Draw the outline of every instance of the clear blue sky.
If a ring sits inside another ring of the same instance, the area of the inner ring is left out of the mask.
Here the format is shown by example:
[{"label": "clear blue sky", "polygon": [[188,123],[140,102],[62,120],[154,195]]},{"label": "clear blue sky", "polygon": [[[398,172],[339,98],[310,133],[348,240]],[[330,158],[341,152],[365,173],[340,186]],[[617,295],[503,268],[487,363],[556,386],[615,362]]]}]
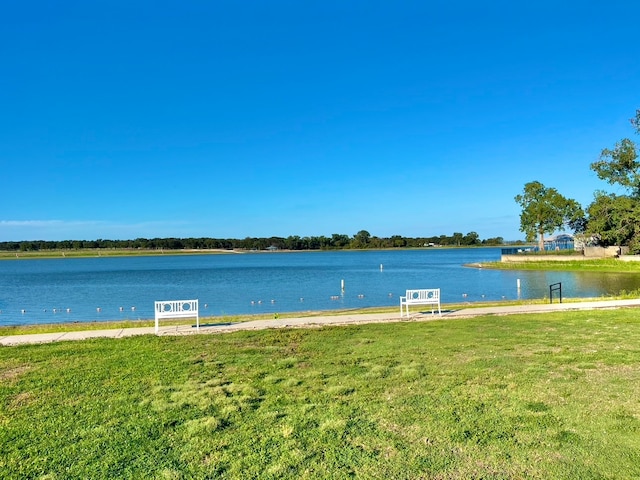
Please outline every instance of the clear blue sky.
[{"label": "clear blue sky", "polygon": [[288,1],[22,1],[3,1],[0,27],[0,240],[129,239],[140,237],[201,237],[228,238],[354,234],[363,229],[376,236],[428,236],[476,231],[482,238],[518,239],[520,207],[513,200],[527,182],[537,180],[587,207],[596,189],[610,189],[589,168],[602,149],[634,134],[628,121],[640,106],[639,1],[576,1]]}]

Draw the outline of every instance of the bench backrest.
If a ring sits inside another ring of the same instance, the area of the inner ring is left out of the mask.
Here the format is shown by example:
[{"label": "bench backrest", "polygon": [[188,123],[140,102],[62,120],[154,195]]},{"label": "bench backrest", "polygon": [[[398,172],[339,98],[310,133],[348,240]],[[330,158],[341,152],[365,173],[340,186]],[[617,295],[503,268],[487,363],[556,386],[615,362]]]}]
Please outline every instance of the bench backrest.
[{"label": "bench backrest", "polygon": [[196,317],[198,314],[198,300],[174,300],[170,301],[155,301],[155,319],[164,318],[175,318]]},{"label": "bench backrest", "polygon": [[187,318],[192,317],[196,318],[196,325],[199,332],[199,324],[198,301],[197,299],[195,300],[181,300],[159,301],[155,301],[155,333],[158,334],[159,330],[159,320],[167,318]]},{"label": "bench backrest", "polygon": [[408,302],[428,302],[439,303],[440,289],[414,289],[406,291],[406,298]]}]

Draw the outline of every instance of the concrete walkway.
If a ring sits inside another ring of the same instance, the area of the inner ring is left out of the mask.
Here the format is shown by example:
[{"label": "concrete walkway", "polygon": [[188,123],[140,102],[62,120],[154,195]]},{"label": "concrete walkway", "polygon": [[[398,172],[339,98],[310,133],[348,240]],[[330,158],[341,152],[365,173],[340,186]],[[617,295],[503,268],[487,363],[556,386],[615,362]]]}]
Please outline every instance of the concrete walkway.
[{"label": "concrete walkway", "polygon": [[[318,327],[329,325],[345,325],[409,321],[429,321],[443,319],[468,318],[485,315],[502,315],[556,311],[626,308],[640,307],[640,299],[631,299],[627,300],[608,300],[562,303],[461,308],[457,310],[445,310],[440,318],[437,314],[413,312],[409,317],[400,318],[399,312],[376,314],[347,314],[307,317],[257,320],[237,323],[208,323],[200,325],[200,334],[224,333],[245,330],[259,330],[273,328],[285,328]],[[14,345],[44,343],[67,340],[81,340],[100,337],[109,338],[122,338],[137,335],[154,335],[154,327],[77,331],[37,334],[14,335],[0,337],[0,345],[9,346]],[[188,335],[197,334],[196,328],[189,325],[160,327],[159,335]]]}]

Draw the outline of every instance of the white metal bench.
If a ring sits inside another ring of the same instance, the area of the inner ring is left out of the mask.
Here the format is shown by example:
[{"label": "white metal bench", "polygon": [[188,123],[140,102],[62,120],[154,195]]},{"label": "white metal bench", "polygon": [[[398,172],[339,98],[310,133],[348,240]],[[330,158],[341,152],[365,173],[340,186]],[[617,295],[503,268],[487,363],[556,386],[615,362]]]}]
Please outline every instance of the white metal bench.
[{"label": "white metal bench", "polygon": [[196,328],[199,333],[198,300],[173,300],[169,301],[155,301],[155,333],[158,334],[159,330],[159,320],[167,318],[185,318],[196,317]]},{"label": "white metal bench", "polygon": [[436,304],[440,316],[441,315],[440,292],[440,288],[436,289],[418,289],[406,290],[406,296],[400,296],[400,309],[401,317],[404,316],[404,312],[406,308],[406,315],[409,316],[409,305],[431,305],[432,309],[432,314],[434,314]]}]

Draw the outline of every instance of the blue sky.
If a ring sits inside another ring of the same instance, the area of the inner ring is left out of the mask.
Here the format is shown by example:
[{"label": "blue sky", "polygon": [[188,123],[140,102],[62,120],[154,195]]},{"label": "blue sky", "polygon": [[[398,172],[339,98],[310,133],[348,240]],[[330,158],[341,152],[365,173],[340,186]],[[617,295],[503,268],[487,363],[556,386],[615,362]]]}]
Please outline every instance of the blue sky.
[{"label": "blue sky", "polygon": [[603,149],[634,133],[628,121],[640,106],[640,65],[637,36],[640,1],[406,1],[390,2],[332,1],[312,2],[276,1],[8,1],[0,9],[0,241],[157,237],[200,237],[229,238],[353,234],[363,229],[377,236],[429,236],[476,231],[482,238],[519,239],[519,207],[513,200],[527,182],[537,180],[587,207],[596,189],[610,190],[589,168]]}]

